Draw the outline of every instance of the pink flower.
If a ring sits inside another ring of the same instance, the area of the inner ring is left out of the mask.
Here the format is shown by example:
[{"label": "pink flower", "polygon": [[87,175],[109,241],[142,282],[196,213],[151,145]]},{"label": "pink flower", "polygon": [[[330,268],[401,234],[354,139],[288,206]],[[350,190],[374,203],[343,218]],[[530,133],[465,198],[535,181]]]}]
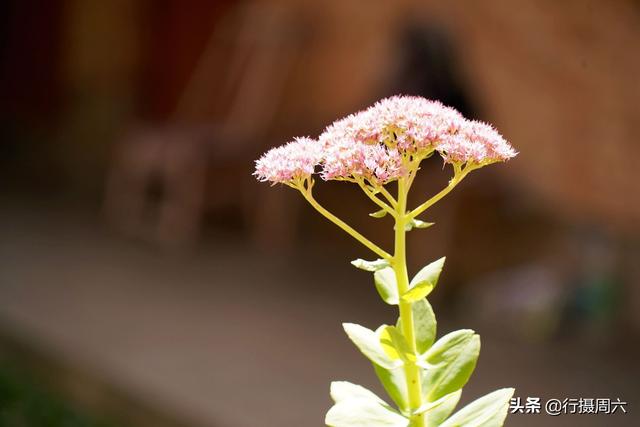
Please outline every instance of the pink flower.
[{"label": "pink flower", "polygon": [[338,151],[341,155],[326,156],[323,167],[323,177],[327,179],[344,178],[349,176],[366,175],[368,171],[363,166],[358,156],[364,155],[366,150],[361,145],[386,147],[389,151],[395,149],[400,155],[394,155],[389,169],[395,171],[388,174],[386,181],[397,179],[402,173],[402,155],[425,155],[436,149],[448,163],[471,163],[484,164],[507,160],[517,154],[507,141],[491,126],[485,123],[467,120],[457,111],[438,102],[411,96],[395,96],[382,100],[365,110],[336,121],[321,134],[319,139],[327,151]]},{"label": "pink flower", "polygon": [[375,123],[376,133],[383,136],[378,142],[396,146],[403,152],[412,154],[421,151],[433,149],[437,143],[464,124],[465,119],[459,112],[438,102],[419,97],[407,96],[395,96],[379,101],[365,112],[373,117],[369,120]]},{"label": "pink flower", "polygon": [[367,109],[337,120],[324,130],[317,141],[309,138],[298,138],[283,146],[270,150],[257,161],[255,175],[262,181],[280,182],[284,183],[310,176],[315,172],[315,167],[321,164],[321,175],[324,180],[349,180],[361,178],[383,184],[407,175],[406,165],[409,158],[423,158],[434,151],[438,152],[447,163],[483,165],[512,158],[517,154],[511,145],[489,124],[464,118],[459,112],[438,102],[411,96],[394,96],[380,101]]},{"label": "pink flower", "polygon": [[360,120],[364,116],[350,116],[337,122],[320,136],[320,141],[323,146],[324,155],[322,163],[322,170],[321,175],[324,180],[338,180],[354,178],[363,178],[380,183],[385,183],[398,178],[403,175],[402,160],[400,153],[395,149],[390,149],[375,142],[363,142],[365,132],[363,127],[353,126],[353,120]]},{"label": "pink flower", "polygon": [[271,149],[260,157],[256,162],[255,175],[259,181],[269,181],[273,183],[286,183],[298,178],[303,178],[311,176],[315,171],[315,167],[319,164],[322,158],[322,146],[314,139],[304,137],[302,138],[296,138],[292,141],[282,146]]},{"label": "pink flower", "polygon": [[502,136],[499,132],[490,125],[486,123],[478,121],[467,121],[461,128],[438,144],[436,149],[448,163],[465,163],[486,164],[501,161],[505,161],[515,156],[517,153],[513,148]]}]

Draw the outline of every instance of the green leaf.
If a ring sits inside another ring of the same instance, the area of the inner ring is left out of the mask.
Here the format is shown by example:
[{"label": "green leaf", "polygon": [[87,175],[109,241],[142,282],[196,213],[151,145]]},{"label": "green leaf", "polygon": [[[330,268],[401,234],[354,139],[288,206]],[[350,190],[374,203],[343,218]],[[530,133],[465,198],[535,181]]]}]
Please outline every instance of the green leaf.
[{"label": "green leaf", "polygon": [[[418,228],[422,229],[427,228],[435,224],[436,223],[430,223],[415,219],[411,219],[404,224],[404,230],[408,232],[409,231],[410,231],[414,228]],[[394,229],[395,231],[395,227],[394,225]]]},{"label": "green leaf", "polygon": [[388,267],[390,265],[388,261],[384,259],[379,259],[372,261],[368,261],[361,259],[357,259],[350,262],[357,268],[367,271],[372,272]]},{"label": "green leaf", "polygon": [[422,283],[426,282],[430,283],[435,287],[437,283],[444,264],[446,258],[443,257],[435,261],[422,268],[414,277],[411,281],[409,287],[410,289]]},{"label": "green leaf", "polygon": [[425,379],[423,391],[426,392],[425,397],[427,401],[434,401],[446,395],[462,388],[466,383],[475,368],[480,349],[480,337],[471,330],[459,330],[450,333],[439,339],[424,355],[427,368],[424,373]]},{"label": "green leaf", "polygon": [[[416,228],[428,228],[435,224],[435,222],[425,222],[418,219],[413,219],[406,225],[405,226],[405,230],[407,231],[411,231],[411,229]],[[407,229],[407,226],[409,226],[409,229]]]},{"label": "green leaf", "polygon": [[385,267],[385,268],[375,271],[374,276],[374,280],[377,291],[386,303],[392,305],[397,305],[399,302],[396,278],[394,270],[390,267]]},{"label": "green leaf", "polygon": [[383,325],[375,331],[377,336],[379,337],[380,344],[383,350],[388,357],[392,360],[397,360],[401,358],[393,343],[393,341],[389,333],[386,329],[386,325]]},{"label": "green leaf", "polygon": [[459,400],[463,390],[458,390],[458,391],[448,394],[433,402],[428,402],[421,406],[415,413],[417,414],[424,413],[425,425],[430,426],[439,426],[453,411]]},{"label": "green leaf", "polygon": [[383,329],[378,332],[380,338],[380,342],[387,355],[388,355],[393,359],[401,358],[400,359],[405,362],[409,361],[414,362],[416,361],[416,356],[412,351],[404,336],[400,333],[396,327],[384,325]]},{"label": "green leaf", "polygon": [[[437,322],[432,307],[426,299],[422,299],[413,303],[412,308],[414,323],[414,332],[418,354],[424,354],[432,345],[435,340],[437,327]],[[402,330],[402,323],[399,317],[396,326],[400,330]]]},{"label": "green leaf", "polygon": [[418,228],[422,229],[430,227],[434,225],[436,223],[429,222],[425,222],[417,219],[413,219],[412,222],[413,228]]},{"label": "green leaf", "polygon": [[443,421],[453,412],[460,399],[463,390],[458,390],[458,391],[448,394],[436,401],[437,405],[433,407],[427,412],[425,414],[424,418],[427,425],[436,426],[440,426]]},{"label": "green leaf", "polygon": [[345,381],[337,381],[331,383],[331,396],[336,404],[329,410],[326,416],[325,421],[327,425],[339,427],[364,426],[378,426],[383,427],[395,426],[399,427],[408,425],[408,420],[394,410],[384,401],[372,392],[361,386]]},{"label": "green leaf", "polygon": [[[400,361],[395,361],[387,355],[380,342],[379,334],[359,325],[350,323],[343,323],[343,328],[349,337],[360,351],[370,360],[374,363],[388,369],[391,369],[400,365]],[[378,331],[382,330],[382,326]]]},{"label": "green leaf", "polygon": [[434,286],[433,284],[427,281],[424,281],[411,288],[405,293],[401,297],[403,301],[413,303],[424,298],[433,290]]},{"label": "green leaf", "polygon": [[507,415],[511,398],[514,392],[514,388],[505,388],[493,392],[478,399],[463,408],[440,425],[440,427],[498,427],[502,426]]},{"label": "green leaf", "polygon": [[409,404],[406,379],[404,368],[403,366],[391,369],[387,369],[373,363],[373,365],[375,372],[386,391],[400,410],[404,412],[409,411]]},{"label": "green leaf", "polygon": [[[403,227],[405,232],[409,232],[410,231],[414,228],[427,228],[435,224],[436,223],[428,223],[423,221],[412,219],[404,223]],[[396,226],[394,225],[393,229],[396,230]]]},{"label": "green leaf", "polygon": [[368,215],[374,218],[381,218],[387,215],[387,211],[385,209],[381,209],[381,210],[371,213]]},{"label": "green leaf", "polygon": [[385,329],[386,325],[384,325],[376,330],[376,334],[377,334],[379,338],[380,344],[386,355],[392,360],[397,360],[401,358],[393,343],[393,341],[388,331]]},{"label": "green leaf", "polygon": [[371,399],[361,398],[353,398],[341,401],[335,404],[327,413],[325,419],[326,425],[333,427],[409,427],[409,420],[389,407]]},{"label": "green leaf", "polygon": [[424,353],[431,347],[435,340],[436,334],[436,328],[437,322],[432,307],[426,299],[422,299],[413,304],[412,308],[414,319],[416,346],[419,353]]},{"label": "green leaf", "polygon": [[361,386],[345,381],[335,381],[331,383],[330,390],[330,394],[335,403],[338,403],[344,400],[358,398],[367,399],[378,402],[383,405],[387,405],[385,401],[384,401],[371,391]]}]

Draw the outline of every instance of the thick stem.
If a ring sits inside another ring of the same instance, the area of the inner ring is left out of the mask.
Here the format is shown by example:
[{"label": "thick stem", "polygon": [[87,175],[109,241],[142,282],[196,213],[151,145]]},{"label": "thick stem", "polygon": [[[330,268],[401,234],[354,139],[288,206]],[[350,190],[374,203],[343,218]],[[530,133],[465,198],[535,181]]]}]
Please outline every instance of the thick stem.
[{"label": "thick stem", "polygon": [[[407,197],[407,191],[405,179],[398,180],[398,201],[395,228],[395,249],[393,261],[393,266],[397,282],[399,295],[403,295],[408,290],[409,284],[406,262],[406,237],[405,224],[410,218],[406,211]],[[418,409],[422,403],[422,396],[420,368],[413,362],[407,361],[404,366],[407,383],[409,403],[411,411]],[[413,316],[411,303],[405,302],[401,299],[399,305],[400,316],[403,334],[413,352],[416,353],[416,347]],[[423,414],[411,416],[411,427],[424,427],[424,419]]]}]

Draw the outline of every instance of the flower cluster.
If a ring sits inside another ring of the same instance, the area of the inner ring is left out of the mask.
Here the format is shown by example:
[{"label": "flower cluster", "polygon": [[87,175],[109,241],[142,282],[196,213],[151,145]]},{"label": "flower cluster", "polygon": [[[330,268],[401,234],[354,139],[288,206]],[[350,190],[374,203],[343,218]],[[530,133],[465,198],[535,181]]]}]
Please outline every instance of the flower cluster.
[{"label": "flower cluster", "polygon": [[414,154],[426,151],[432,151],[437,143],[451,134],[456,132],[466,120],[459,112],[436,101],[431,101],[420,97],[402,96],[395,96],[380,101],[368,109],[358,114],[369,116],[367,121],[372,124],[369,133],[370,138],[388,146],[395,146],[404,153]]},{"label": "flower cluster", "polygon": [[448,164],[475,164],[482,165],[506,160],[516,155],[515,150],[493,127],[485,123],[466,119],[459,112],[436,101],[432,101],[419,97],[395,96],[382,100],[365,110],[336,121],[325,129],[316,141],[308,138],[301,138],[268,152],[256,162],[256,175],[261,181],[288,182],[295,178],[313,175],[316,166],[321,165],[321,177],[326,180],[349,180],[363,178],[373,182],[382,184],[398,179],[407,173],[405,159],[412,158],[420,160],[436,150]]},{"label": "flower cluster", "polygon": [[517,153],[498,131],[490,125],[486,123],[478,121],[470,121],[466,120],[457,130],[456,132],[443,139],[437,144],[436,149],[442,156],[447,163],[460,163],[487,164],[507,160],[515,156]]},{"label": "flower cluster", "polygon": [[286,183],[298,178],[304,178],[312,175],[315,171],[315,167],[319,164],[323,157],[323,153],[320,146],[317,141],[306,137],[301,138],[296,138],[292,141],[282,146],[271,149],[256,161],[256,166],[254,174],[260,181],[269,181],[273,183]]},{"label": "flower cluster", "polygon": [[325,144],[321,142],[324,152],[321,175],[324,180],[342,180],[361,177],[374,182],[385,183],[398,178],[403,175],[402,158],[398,150],[388,148],[376,143],[372,144],[366,144],[345,138],[340,138]]}]

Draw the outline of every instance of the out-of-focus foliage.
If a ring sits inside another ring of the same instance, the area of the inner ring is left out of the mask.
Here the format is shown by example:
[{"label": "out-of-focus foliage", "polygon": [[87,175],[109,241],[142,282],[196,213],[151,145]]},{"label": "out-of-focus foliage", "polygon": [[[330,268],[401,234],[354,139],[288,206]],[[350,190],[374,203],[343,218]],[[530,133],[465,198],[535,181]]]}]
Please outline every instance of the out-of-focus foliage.
[{"label": "out-of-focus foliage", "polygon": [[7,427],[116,427],[113,423],[106,420],[97,419],[74,408],[66,402],[50,392],[32,376],[10,362],[2,361],[0,365],[0,426]]}]

